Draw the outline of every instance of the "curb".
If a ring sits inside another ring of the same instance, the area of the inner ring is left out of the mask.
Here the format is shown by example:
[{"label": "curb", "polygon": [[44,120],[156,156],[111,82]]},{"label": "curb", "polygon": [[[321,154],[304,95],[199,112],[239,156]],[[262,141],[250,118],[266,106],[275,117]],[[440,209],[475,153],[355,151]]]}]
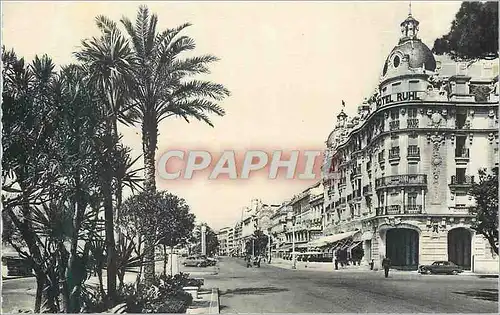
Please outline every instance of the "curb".
[{"label": "curb", "polygon": [[220,301],[219,292],[218,288],[212,288],[211,299],[209,309],[209,314],[219,314],[220,312]]}]

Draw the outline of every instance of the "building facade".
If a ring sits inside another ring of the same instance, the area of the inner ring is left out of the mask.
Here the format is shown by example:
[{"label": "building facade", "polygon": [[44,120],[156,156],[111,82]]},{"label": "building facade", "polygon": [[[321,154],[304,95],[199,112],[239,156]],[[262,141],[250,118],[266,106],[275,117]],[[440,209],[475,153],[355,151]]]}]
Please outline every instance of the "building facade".
[{"label": "building facade", "polygon": [[[323,234],[325,239],[337,234],[350,235],[350,241],[339,240],[327,247],[326,251],[361,249],[363,253],[363,263],[367,264],[372,260],[377,268],[384,257],[389,257],[396,268],[413,269],[436,260],[450,260],[467,269],[479,272],[498,271],[498,258],[485,239],[470,228],[474,218],[468,212],[475,202],[469,194],[470,185],[478,179],[478,169],[485,168],[490,171],[498,165],[498,60],[477,62],[471,65],[456,63],[443,57],[437,60],[430,50],[418,37],[419,22],[410,15],[401,24],[401,38],[384,63],[381,81],[374,94],[359,106],[357,115],[350,117],[343,110],[338,114],[336,126],[328,137],[323,168],[324,198]],[[319,247],[317,243],[310,243],[308,247]]]}]

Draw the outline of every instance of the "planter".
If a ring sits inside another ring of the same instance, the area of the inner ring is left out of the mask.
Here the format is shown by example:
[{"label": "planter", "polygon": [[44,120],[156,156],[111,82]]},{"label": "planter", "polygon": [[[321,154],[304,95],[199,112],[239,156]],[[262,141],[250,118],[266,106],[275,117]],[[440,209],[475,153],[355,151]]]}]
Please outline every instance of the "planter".
[{"label": "planter", "polygon": [[182,289],[187,293],[191,295],[193,299],[194,300],[198,299],[198,293],[199,287],[197,286],[187,286]]}]

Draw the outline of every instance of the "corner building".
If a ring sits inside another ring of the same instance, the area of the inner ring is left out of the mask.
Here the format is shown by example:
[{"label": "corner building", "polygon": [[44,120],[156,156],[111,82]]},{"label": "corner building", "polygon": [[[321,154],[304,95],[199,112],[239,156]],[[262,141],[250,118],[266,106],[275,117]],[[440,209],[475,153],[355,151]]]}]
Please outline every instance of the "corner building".
[{"label": "corner building", "polygon": [[[498,257],[492,250],[487,240],[470,228],[474,218],[468,212],[475,202],[469,194],[470,185],[478,179],[478,170],[485,167],[489,171],[498,166],[498,60],[483,60],[470,65],[454,62],[444,57],[437,61],[428,47],[418,38],[419,22],[410,15],[401,24],[401,38],[384,63],[380,83],[373,95],[360,105],[356,116],[350,118],[343,110],[338,114],[336,126],[328,137],[323,168],[325,221],[324,239],[336,240],[351,236],[347,250],[363,249],[362,264],[367,264],[373,259],[376,268],[380,268],[382,257],[390,258],[394,268],[412,270],[437,260],[448,260],[475,272],[498,272]],[[340,249],[339,245],[329,243],[329,248],[322,248],[327,252]]]}]

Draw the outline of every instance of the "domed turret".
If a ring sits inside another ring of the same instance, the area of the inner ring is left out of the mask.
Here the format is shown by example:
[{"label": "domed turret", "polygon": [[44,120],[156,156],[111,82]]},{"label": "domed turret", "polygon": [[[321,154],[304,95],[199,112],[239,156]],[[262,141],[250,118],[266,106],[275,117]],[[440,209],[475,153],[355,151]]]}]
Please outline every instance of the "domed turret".
[{"label": "domed turret", "polygon": [[419,22],[412,16],[410,12],[407,18],[400,24],[401,28],[401,37],[398,44],[390,53],[384,65],[383,76],[391,75],[391,73],[400,74],[401,70],[397,68],[405,67],[409,69],[424,69],[428,71],[435,71],[436,67],[436,62],[434,56],[429,48],[417,37],[419,29]]}]

